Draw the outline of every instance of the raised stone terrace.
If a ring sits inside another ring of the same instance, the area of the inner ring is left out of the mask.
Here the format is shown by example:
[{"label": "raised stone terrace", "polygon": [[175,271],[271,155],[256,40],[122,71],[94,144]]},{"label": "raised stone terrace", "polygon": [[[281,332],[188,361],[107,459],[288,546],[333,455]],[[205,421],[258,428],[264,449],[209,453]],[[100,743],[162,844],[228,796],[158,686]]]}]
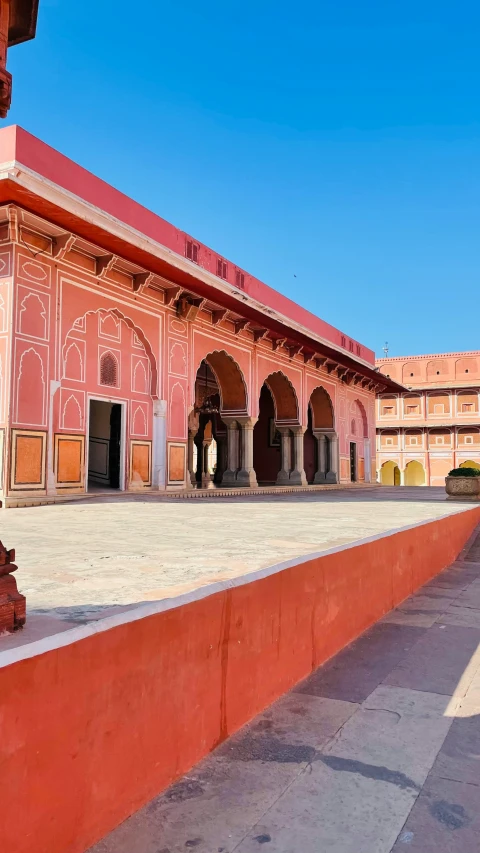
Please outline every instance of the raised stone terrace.
[{"label": "raised stone terrace", "polygon": [[369,488],[188,500],[140,496],[111,497],[107,495],[80,502],[9,510],[2,513],[2,539],[5,545],[16,549],[18,589],[27,596],[28,620],[24,631],[2,641],[2,646],[23,644],[77,624],[111,615],[123,608],[171,597],[212,582],[232,578],[311,554],[469,508],[471,504],[447,502],[443,488],[393,488],[373,486]]},{"label": "raised stone terrace", "polygon": [[[177,853],[191,849],[204,853],[479,853],[480,839],[480,533],[473,547],[452,565],[223,744],[184,777],[92,848],[90,853]],[[375,498],[356,496],[355,506],[364,506],[366,524],[383,511]],[[403,517],[401,500],[390,496],[390,509]]]}]

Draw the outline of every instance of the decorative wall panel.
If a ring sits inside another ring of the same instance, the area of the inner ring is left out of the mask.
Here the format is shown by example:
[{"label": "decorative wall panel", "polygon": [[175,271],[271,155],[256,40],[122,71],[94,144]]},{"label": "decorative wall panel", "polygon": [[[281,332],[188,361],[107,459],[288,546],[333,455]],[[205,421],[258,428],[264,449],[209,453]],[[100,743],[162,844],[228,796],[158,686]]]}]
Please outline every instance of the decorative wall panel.
[{"label": "decorative wall panel", "polygon": [[12,442],[10,484],[11,490],[45,490],[45,476],[46,442],[47,433],[43,431],[34,431],[13,429],[12,434]]},{"label": "decorative wall panel", "polygon": [[137,441],[131,441],[130,470],[130,480],[132,484],[151,486],[151,465],[152,445],[150,441]]},{"label": "decorative wall panel", "polygon": [[84,436],[59,434],[55,434],[55,462],[56,482],[59,487],[82,487],[84,483]]},{"label": "decorative wall panel", "polygon": [[185,480],[186,444],[169,443],[168,448],[168,484],[176,484],[183,483]]}]

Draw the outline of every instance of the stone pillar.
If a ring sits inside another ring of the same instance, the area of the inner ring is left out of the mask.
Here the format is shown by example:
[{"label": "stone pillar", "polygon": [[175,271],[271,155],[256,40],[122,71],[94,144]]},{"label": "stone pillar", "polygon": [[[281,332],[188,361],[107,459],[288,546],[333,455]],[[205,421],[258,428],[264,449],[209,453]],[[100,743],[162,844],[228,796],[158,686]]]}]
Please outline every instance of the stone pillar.
[{"label": "stone pillar", "polygon": [[338,436],[334,433],[329,436],[330,446],[330,459],[329,470],[326,475],[326,483],[339,483],[339,465],[338,442]]},{"label": "stone pillar", "polygon": [[276,485],[288,485],[290,482],[290,471],[291,449],[291,432],[289,427],[282,427],[276,426],[277,429],[281,436],[281,468],[277,476]]},{"label": "stone pillar", "polygon": [[211,437],[210,439],[204,439],[202,445],[201,461],[202,463],[202,475],[201,479],[202,487],[208,487],[213,479],[212,475],[209,469],[209,453],[212,441]]},{"label": "stone pillar", "polygon": [[405,470],[399,469],[400,471],[400,486],[404,486],[405,484]]},{"label": "stone pillar", "polygon": [[222,478],[222,486],[235,486],[237,473],[239,467],[238,456],[239,458],[238,431],[238,425],[235,419],[230,420],[223,417],[223,421],[227,424],[227,466]]},{"label": "stone pillar", "polygon": [[[54,468],[54,437],[53,414],[53,406],[55,394],[61,385],[60,381],[54,380],[50,380],[50,386],[48,420],[49,426],[47,450],[47,494],[56,494],[56,482]],[[86,491],[88,472],[84,471],[85,482],[84,485]]]},{"label": "stone pillar", "polygon": [[194,450],[195,444],[194,440],[196,433],[189,429],[188,436],[187,473],[187,479],[186,486],[187,488],[194,487],[197,485],[196,471],[194,463]]},{"label": "stone pillar", "polygon": [[255,471],[253,465],[253,433],[256,422],[256,419],[250,418],[240,423],[241,437],[241,466],[237,474],[236,482],[238,486],[255,487],[258,485]]},{"label": "stone pillar", "polygon": [[317,449],[318,465],[314,480],[314,484],[320,484],[325,483],[326,476],[327,456],[327,449],[326,442],[327,440],[325,434],[314,431],[314,436],[317,442]]},{"label": "stone pillar", "polygon": [[166,481],[166,423],[167,401],[163,400],[153,400],[153,432],[152,463],[152,488],[155,490],[161,490],[165,489]]},{"label": "stone pillar", "polygon": [[371,454],[370,439],[366,438],[364,440],[364,479],[366,483],[371,483]]},{"label": "stone pillar", "polygon": [[293,428],[293,468],[290,474],[290,483],[294,485],[307,485],[307,480],[304,468],[304,439],[305,427],[299,426]]}]

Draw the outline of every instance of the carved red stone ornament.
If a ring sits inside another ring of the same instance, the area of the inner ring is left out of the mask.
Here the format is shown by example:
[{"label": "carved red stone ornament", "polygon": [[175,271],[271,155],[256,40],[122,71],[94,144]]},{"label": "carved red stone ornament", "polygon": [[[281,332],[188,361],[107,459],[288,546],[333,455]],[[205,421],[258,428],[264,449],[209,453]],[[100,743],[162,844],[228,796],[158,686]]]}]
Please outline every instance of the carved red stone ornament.
[{"label": "carved red stone ornament", "polygon": [[16,581],[12,573],[17,570],[17,565],[12,562],[15,558],[15,549],[7,550],[0,541],[0,634],[6,631],[12,632],[24,626],[26,619],[26,598],[18,592]]}]

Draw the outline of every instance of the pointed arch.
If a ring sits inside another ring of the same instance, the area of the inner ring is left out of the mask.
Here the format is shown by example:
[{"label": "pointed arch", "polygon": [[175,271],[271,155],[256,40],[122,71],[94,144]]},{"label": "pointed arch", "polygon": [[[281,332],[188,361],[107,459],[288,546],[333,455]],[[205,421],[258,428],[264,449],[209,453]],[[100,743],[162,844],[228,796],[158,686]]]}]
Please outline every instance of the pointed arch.
[{"label": "pointed arch", "polygon": [[147,371],[143,362],[141,359],[138,359],[136,363],[134,368],[133,379],[133,391],[140,393],[148,393],[148,388]]},{"label": "pointed arch", "polygon": [[83,361],[82,354],[76,341],[72,341],[69,345],[65,353],[64,360],[63,378],[83,382]]},{"label": "pointed arch", "polygon": [[132,434],[136,435],[145,436],[147,435],[147,424],[145,412],[143,406],[138,405],[135,409],[133,414],[132,425]]},{"label": "pointed arch", "polygon": [[30,291],[23,299],[21,303],[19,315],[19,332],[26,335],[43,339],[47,339],[47,319],[46,308],[43,299],[35,291]]},{"label": "pointed arch", "polygon": [[29,424],[42,427],[45,423],[45,382],[43,361],[39,353],[31,346],[23,352],[20,358],[17,385],[17,422],[21,424]]},{"label": "pointed arch", "polygon": [[[142,328],[137,325],[131,318],[126,315],[119,309],[115,307],[109,309],[105,308],[93,309],[86,312],[75,320],[66,336],[66,341],[73,329],[77,330],[85,330],[86,326],[86,318],[90,315],[100,315],[111,314],[115,317],[120,320],[130,329],[134,332],[144,349],[150,364],[150,387],[149,392],[154,400],[158,399],[158,373],[157,362],[150,343]],[[65,343],[63,347],[63,352],[65,352]]]},{"label": "pointed arch", "polygon": [[423,466],[418,460],[410,460],[405,467],[404,478],[404,484],[407,486],[420,486],[425,485],[426,481],[425,471]]},{"label": "pointed arch", "polygon": [[361,417],[362,421],[363,431],[363,438],[369,438],[368,429],[368,420],[366,410],[364,405],[361,400],[357,398],[355,401],[360,412]]},{"label": "pointed arch", "polygon": [[295,389],[292,383],[282,371],[275,371],[265,379],[265,383],[270,391],[274,402],[275,414],[275,419],[277,423],[287,423],[299,424],[299,408],[297,396]]},{"label": "pointed arch", "polygon": [[313,429],[334,429],[334,407],[330,396],[323,386],[317,386],[313,391],[310,397],[309,405],[311,410],[312,418],[312,425]]},{"label": "pointed arch", "polygon": [[78,431],[82,430],[83,426],[81,409],[78,401],[75,395],[71,394],[67,399],[64,405],[62,415],[62,429]]},{"label": "pointed arch", "polygon": [[217,382],[220,396],[221,410],[222,414],[235,415],[246,414],[248,405],[247,388],[243,373],[235,359],[224,350],[216,350],[207,354],[202,361],[206,361],[213,373]]}]

